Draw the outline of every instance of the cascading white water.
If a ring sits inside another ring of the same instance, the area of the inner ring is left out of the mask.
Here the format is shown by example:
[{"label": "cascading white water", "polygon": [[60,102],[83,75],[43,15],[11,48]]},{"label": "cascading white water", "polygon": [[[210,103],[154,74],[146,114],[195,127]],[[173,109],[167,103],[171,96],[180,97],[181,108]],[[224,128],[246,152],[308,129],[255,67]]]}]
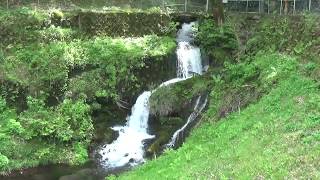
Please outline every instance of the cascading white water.
[{"label": "cascading white water", "polygon": [[[177,55],[178,59],[178,67],[177,76],[181,79],[186,79],[191,77],[195,74],[202,74],[203,70],[201,61],[201,57],[200,48],[199,48],[190,44],[193,42],[192,28],[196,23],[191,23],[189,24],[184,24],[179,32],[177,37],[178,45]],[[175,132],[170,141],[167,145],[167,147],[174,147],[179,139],[181,135],[190,124],[195,120],[205,107],[207,103],[207,98],[201,103],[201,96],[199,96],[197,100],[193,111],[188,118],[187,122],[179,129]]]},{"label": "cascading white water", "polygon": [[119,167],[123,166],[127,164],[134,165],[143,162],[143,157],[144,153],[143,146],[143,140],[149,139],[155,137],[147,133],[149,113],[148,103],[151,92],[149,91],[144,92],[138,97],[136,102],[132,109],[132,114],[127,118],[127,122],[126,126],[120,127],[113,127],[112,129],[119,132],[119,137],[113,143],[109,145],[105,145],[103,149],[100,152],[102,159],[107,167]]},{"label": "cascading white water", "polygon": [[[144,140],[150,139],[155,137],[147,132],[148,127],[149,107],[149,98],[153,92],[147,91],[140,95],[132,109],[132,114],[127,119],[127,125],[120,127],[113,127],[112,129],[119,132],[119,137],[111,144],[105,145],[99,152],[106,167],[111,168],[120,167],[128,164],[132,166],[144,162]],[[195,24],[194,22],[189,24],[183,24],[181,29],[179,30],[177,38],[178,45],[177,54],[177,78],[169,80],[161,84],[160,87],[175,83],[191,77],[195,74],[202,74],[203,70],[201,60],[200,50],[198,47],[191,45],[193,39],[193,27]],[[200,98],[194,110],[197,111],[203,107],[199,107]],[[180,131],[185,130],[182,127]]]},{"label": "cascading white water", "polygon": [[170,141],[167,145],[167,147],[174,147],[179,139],[181,134],[182,134],[189,124],[193,122],[199,115],[203,110],[205,107],[207,103],[207,96],[203,102],[201,102],[201,96],[199,96],[197,100],[193,111],[188,118],[187,122],[184,125],[184,126],[177,130],[173,135]]},{"label": "cascading white water", "polygon": [[189,24],[183,24],[181,29],[179,30],[177,40],[178,44],[177,55],[177,77],[180,78],[185,78],[183,79],[189,78],[193,76],[193,74],[202,74],[203,70],[201,61],[201,57],[200,48],[196,47],[191,44],[194,40],[193,35],[193,28],[196,24],[193,22]]}]

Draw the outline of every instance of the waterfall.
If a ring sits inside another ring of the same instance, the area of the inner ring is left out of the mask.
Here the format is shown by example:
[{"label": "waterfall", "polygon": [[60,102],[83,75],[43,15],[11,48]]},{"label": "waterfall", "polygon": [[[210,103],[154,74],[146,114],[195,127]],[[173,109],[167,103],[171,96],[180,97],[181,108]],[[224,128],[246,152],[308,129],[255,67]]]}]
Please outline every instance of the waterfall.
[{"label": "waterfall", "polygon": [[192,28],[196,25],[195,22],[193,22],[189,24],[183,24],[181,29],[179,30],[177,38],[178,45],[177,54],[177,77],[180,78],[186,79],[191,77],[195,74],[199,74],[201,75],[203,71],[201,57],[200,48],[192,45],[192,43],[194,39],[193,34],[193,30]]},{"label": "waterfall", "polygon": [[[177,74],[178,78],[183,80],[191,77],[195,74],[202,74],[203,70],[201,60],[201,56],[200,49],[192,44],[193,41],[192,28],[196,23],[191,23],[189,24],[184,24],[178,33],[177,41],[178,43],[177,55],[178,61]],[[186,129],[199,115],[205,107],[207,103],[207,96],[203,101],[202,98],[204,97],[199,96],[196,101],[193,112],[191,113],[183,127],[182,127],[175,132],[170,141],[166,146],[170,148],[175,146],[180,138],[183,138],[183,134]]]},{"label": "waterfall", "polygon": [[[153,91],[145,91],[138,97],[135,104],[132,109],[132,114],[127,118],[127,122],[125,126],[121,126],[113,127],[112,129],[119,132],[119,137],[111,144],[104,145],[102,149],[98,152],[102,157],[102,161],[105,166],[109,168],[114,168],[128,165],[133,166],[144,162],[144,141],[155,137],[147,133],[148,128],[149,108],[149,98],[156,89]],[[178,48],[177,49],[177,78],[172,79],[163,83],[158,87],[166,86],[189,78],[196,74],[202,74],[203,70],[202,66],[200,49],[192,44],[194,38],[193,35],[193,28],[195,24],[194,22],[188,24],[184,23],[178,32],[177,37]],[[172,147],[175,143],[177,138],[179,138],[179,134],[183,132],[186,127],[195,119],[207,103],[200,103],[200,97],[199,97],[193,112],[188,119],[187,123],[175,133],[169,144]]]},{"label": "waterfall", "polygon": [[126,126],[120,127],[121,126],[113,127],[112,129],[119,132],[119,136],[112,144],[104,146],[100,153],[104,162],[106,167],[120,167],[128,164],[132,165],[132,166],[143,162],[143,157],[144,153],[143,146],[143,141],[147,139],[153,138],[154,136],[148,134],[147,132],[149,113],[148,103],[151,92],[149,91],[145,91],[138,97],[135,104],[132,109],[132,114],[127,118],[127,122]]},{"label": "waterfall", "polygon": [[203,110],[205,107],[207,103],[207,98],[206,96],[203,102],[201,102],[201,97],[200,95],[197,99],[195,106],[193,111],[188,118],[187,122],[184,125],[184,126],[177,130],[173,135],[170,141],[166,146],[170,148],[175,146],[180,138],[183,138],[183,134],[186,128],[193,122],[194,122],[199,115]]}]

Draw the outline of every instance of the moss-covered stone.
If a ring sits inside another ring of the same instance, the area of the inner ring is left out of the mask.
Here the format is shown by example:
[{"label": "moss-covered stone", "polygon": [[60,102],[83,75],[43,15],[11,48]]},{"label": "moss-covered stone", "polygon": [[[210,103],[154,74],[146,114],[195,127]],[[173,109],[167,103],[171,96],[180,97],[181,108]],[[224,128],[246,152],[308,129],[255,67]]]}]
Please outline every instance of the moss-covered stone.
[{"label": "moss-covered stone", "polygon": [[170,138],[170,134],[167,130],[163,130],[159,132],[158,131],[158,136],[154,142],[148,147],[147,152],[149,156],[151,155],[155,155],[160,153],[163,148],[163,146],[167,143]]},{"label": "moss-covered stone", "polygon": [[208,90],[210,86],[209,85],[209,77],[205,76],[198,76],[190,79],[157,89],[150,97],[150,112],[155,115],[163,116],[167,116],[171,114],[186,114],[190,113],[190,105],[193,99],[198,96],[202,94]]}]

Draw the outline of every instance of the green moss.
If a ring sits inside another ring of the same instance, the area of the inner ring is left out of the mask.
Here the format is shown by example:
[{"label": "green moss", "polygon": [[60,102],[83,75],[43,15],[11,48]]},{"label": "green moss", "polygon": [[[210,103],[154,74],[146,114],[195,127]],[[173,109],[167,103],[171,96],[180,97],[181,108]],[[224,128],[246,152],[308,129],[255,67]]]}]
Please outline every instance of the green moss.
[{"label": "green moss", "polygon": [[162,130],[164,131],[158,132],[159,135],[157,139],[148,147],[147,152],[148,153],[151,155],[154,155],[159,154],[163,147],[162,146],[166,144],[170,138],[170,135],[168,131],[166,130]]},{"label": "green moss", "polygon": [[178,117],[160,117],[159,122],[160,120],[160,124],[164,126],[167,125],[174,126],[178,124],[178,125],[183,124],[184,120],[182,118]]}]

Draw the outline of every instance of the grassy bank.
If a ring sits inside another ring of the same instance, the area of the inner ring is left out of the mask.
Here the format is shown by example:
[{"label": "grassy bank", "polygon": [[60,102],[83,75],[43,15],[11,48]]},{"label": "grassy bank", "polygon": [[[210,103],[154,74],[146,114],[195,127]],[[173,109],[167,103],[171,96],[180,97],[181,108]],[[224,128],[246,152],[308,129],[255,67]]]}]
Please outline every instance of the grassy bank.
[{"label": "grassy bank", "polygon": [[[242,179],[251,178],[283,178],[308,177],[319,178],[319,150],[320,146],[319,141],[319,103],[320,105],[319,87],[317,83],[296,73],[294,66],[290,65],[292,69],[279,80],[279,84],[274,88],[257,103],[250,105],[245,109],[232,114],[218,122],[206,122],[201,124],[201,126],[194,130],[191,136],[179,150],[166,152],[162,157],[150,162],[133,172],[121,177],[120,179],[133,179],[137,178],[154,179],[155,175],[160,179],[193,179],[194,177],[206,179],[225,178],[238,178]],[[270,71],[264,75],[266,79],[270,78],[278,72],[282,71],[275,66],[265,67]],[[294,62],[292,58],[279,56],[277,61],[283,60],[283,63]]]}]

